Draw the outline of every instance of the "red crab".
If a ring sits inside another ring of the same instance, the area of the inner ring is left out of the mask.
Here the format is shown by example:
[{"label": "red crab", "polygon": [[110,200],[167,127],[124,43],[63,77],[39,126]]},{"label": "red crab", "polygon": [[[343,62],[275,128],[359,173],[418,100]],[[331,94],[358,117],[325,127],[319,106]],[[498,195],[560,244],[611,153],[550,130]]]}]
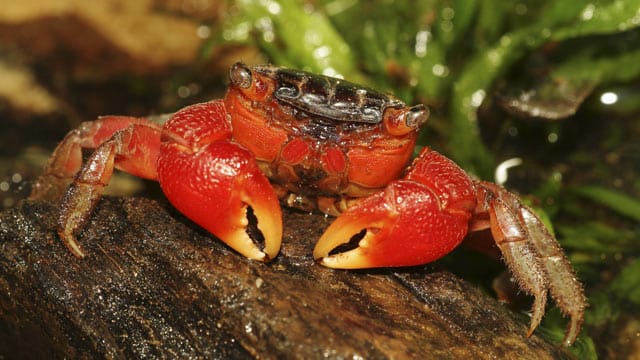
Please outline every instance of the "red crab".
[{"label": "red crab", "polygon": [[[62,201],[58,235],[75,256],[85,256],[75,237],[92,212],[112,174],[114,167],[144,178],[158,180],[169,201],[182,213],[248,258],[267,261],[278,255],[282,234],[281,203],[303,209],[315,209],[337,217],[317,243],[313,255],[323,265],[334,268],[359,268],[422,265],[442,257],[460,244],[468,232],[489,228],[504,259],[522,289],[535,297],[529,335],[541,321],[549,292],[563,312],[571,317],[564,341],[566,345],[572,344],[580,331],[585,304],[583,290],[559,245],[537,216],[514,195],[492,183],[474,180],[452,161],[427,147],[411,162],[418,131],[428,118],[428,109],[422,105],[409,107],[395,97],[339,79],[271,66],[248,66],[237,62],[230,70],[230,86],[224,99],[189,106],[175,113],[164,126],[139,118],[109,116],[85,123],[68,134],[55,150],[44,174],[34,186],[32,198],[41,198],[68,186]],[[82,147],[96,149],[83,166]]]}]

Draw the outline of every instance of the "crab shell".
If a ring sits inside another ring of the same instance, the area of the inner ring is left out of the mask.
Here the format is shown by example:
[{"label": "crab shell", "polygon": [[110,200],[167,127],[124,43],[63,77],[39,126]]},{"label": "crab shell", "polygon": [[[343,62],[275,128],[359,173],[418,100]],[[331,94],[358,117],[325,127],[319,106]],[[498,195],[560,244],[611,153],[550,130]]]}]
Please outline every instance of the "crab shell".
[{"label": "crab shell", "polygon": [[[251,68],[239,63],[230,69],[230,86],[224,101],[231,123],[233,140],[248,149],[255,157],[260,167],[270,180],[295,196],[310,198],[314,197],[357,198],[369,195],[401,176],[413,154],[419,128],[428,118],[428,109],[422,105],[409,107],[395,97],[339,79],[265,65]],[[332,208],[320,208],[325,213],[336,213]]]}]

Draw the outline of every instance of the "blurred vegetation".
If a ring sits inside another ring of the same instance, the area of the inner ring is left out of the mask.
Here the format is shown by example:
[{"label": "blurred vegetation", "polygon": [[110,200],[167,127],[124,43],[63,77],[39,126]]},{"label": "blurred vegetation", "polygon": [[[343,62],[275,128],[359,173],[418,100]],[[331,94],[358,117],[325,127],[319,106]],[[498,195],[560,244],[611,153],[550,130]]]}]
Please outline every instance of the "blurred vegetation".
[{"label": "blurred vegetation", "polygon": [[[222,44],[238,43],[258,46],[271,63],[345,78],[394,93],[410,103],[421,102],[431,106],[433,116],[420,141],[445,153],[478,177],[491,179],[498,163],[512,157],[523,158],[523,165],[509,171],[509,187],[518,191],[555,224],[555,231],[586,286],[589,301],[584,332],[572,350],[580,359],[611,355],[623,329],[631,321],[637,329],[640,318],[640,181],[636,176],[640,167],[640,144],[635,140],[640,133],[640,0],[616,1],[484,1],[428,0],[424,1],[292,0],[229,1],[227,14],[204,51],[203,57]],[[560,314],[549,311],[541,331],[560,342],[565,328]]]}]

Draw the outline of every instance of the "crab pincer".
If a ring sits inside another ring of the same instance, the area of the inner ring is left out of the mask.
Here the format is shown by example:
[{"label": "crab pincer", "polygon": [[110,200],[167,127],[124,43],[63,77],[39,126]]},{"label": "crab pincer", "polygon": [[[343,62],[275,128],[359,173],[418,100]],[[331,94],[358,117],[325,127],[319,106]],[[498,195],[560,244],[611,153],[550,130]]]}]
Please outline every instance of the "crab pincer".
[{"label": "crab pincer", "polygon": [[[184,108],[173,116],[170,124],[165,128],[158,165],[159,181],[164,192],[171,204],[195,222],[218,237],[235,250],[247,257],[255,260],[268,261],[276,256],[280,249],[282,234],[282,216],[278,198],[267,178],[260,170],[253,155],[241,146],[229,140],[231,130],[226,120],[226,112],[222,101],[215,101]],[[258,233],[253,230],[250,226],[257,227]]]},{"label": "crab pincer", "polygon": [[471,190],[471,181],[454,163],[429,149],[425,149],[419,158],[415,160],[413,170],[404,178],[390,183],[384,190],[357,202],[335,220],[320,238],[314,250],[314,256],[323,265],[335,268],[364,268],[394,266],[407,266],[423,264],[436,260],[453,250],[462,240],[466,234],[472,209],[475,205],[475,198]]}]

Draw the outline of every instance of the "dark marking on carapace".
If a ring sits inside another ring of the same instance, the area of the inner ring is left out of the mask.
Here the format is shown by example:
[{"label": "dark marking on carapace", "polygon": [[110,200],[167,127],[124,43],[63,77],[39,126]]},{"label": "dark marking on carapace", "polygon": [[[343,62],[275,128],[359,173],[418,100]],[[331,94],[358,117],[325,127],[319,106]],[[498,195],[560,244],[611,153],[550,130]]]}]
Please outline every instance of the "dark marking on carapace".
[{"label": "dark marking on carapace", "polygon": [[387,107],[399,108],[406,106],[403,102],[393,96],[337,78],[315,74],[299,70],[289,69],[266,65],[260,65],[253,68],[256,72],[274,79],[276,83],[276,88],[274,92],[274,98],[280,103],[307,114],[309,118],[320,122],[329,120],[334,122],[368,124],[378,124],[382,122],[384,112]]}]

